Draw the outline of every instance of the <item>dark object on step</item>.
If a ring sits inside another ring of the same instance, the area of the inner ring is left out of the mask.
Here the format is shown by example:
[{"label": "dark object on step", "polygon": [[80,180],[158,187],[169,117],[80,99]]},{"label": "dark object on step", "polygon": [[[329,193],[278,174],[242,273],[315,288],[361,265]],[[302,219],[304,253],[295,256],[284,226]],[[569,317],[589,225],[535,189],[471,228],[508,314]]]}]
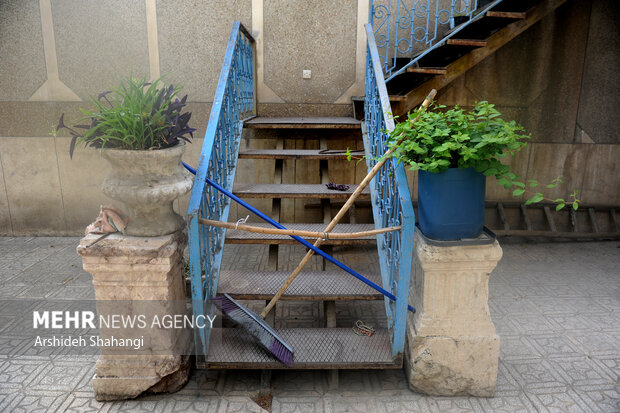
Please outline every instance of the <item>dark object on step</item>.
[{"label": "dark object on step", "polygon": [[326,183],[327,188],[331,190],[343,191],[347,191],[350,187],[349,185],[343,184],[336,184],[331,182],[327,184]]}]

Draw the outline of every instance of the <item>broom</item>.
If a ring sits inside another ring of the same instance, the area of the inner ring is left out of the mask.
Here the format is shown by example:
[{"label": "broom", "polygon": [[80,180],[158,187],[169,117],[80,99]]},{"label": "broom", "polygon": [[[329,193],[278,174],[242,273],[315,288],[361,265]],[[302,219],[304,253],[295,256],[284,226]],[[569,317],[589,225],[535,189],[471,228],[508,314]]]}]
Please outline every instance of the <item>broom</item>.
[{"label": "broom", "polygon": [[213,298],[213,300],[220,310],[224,314],[240,325],[251,335],[267,350],[280,361],[288,367],[292,367],[294,351],[276,332],[265,320],[249,309],[244,307],[235,300],[228,294]]}]

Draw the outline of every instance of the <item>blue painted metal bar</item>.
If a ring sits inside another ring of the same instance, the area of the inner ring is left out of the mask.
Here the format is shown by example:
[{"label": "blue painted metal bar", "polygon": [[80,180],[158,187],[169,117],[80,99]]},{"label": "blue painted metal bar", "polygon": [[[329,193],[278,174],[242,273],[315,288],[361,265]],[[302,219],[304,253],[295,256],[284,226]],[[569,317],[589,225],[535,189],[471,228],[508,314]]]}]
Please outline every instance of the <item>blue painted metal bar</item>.
[{"label": "blue painted metal bar", "polygon": [[[407,68],[414,65],[430,52],[441,46],[471,23],[483,17],[485,13],[504,0],[484,1],[485,5],[479,7],[480,0],[387,0],[377,1],[371,0],[369,11],[369,22],[374,28],[374,35],[377,47],[377,55],[380,56],[382,70],[384,74],[386,83],[395,77],[405,72]],[[406,65],[402,65],[398,59],[404,59],[410,60]]]},{"label": "blue painted metal bar", "polygon": [[[328,254],[317,248],[309,242],[298,236],[290,235],[290,237],[306,247],[312,250],[317,254],[323,257],[327,260],[355,277],[377,291],[380,292],[393,301],[397,298],[391,293],[386,290],[334,258]],[[288,229],[262,212],[235,195],[221,186],[207,178],[206,177],[206,182],[224,194],[276,228],[285,230]],[[192,173],[196,173],[195,169],[183,162],[186,169]],[[415,313],[415,310],[412,306],[408,306],[408,310]]]},{"label": "blue painted metal bar", "polygon": [[[370,184],[370,188],[375,226],[381,228],[400,225],[402,230],[378,235],[377,242],[383,285],[397,297],[395,301],[384,301],[392,343],[392,351],[394,358],[403,354],[404,347],[409,289],[412,272],[413,244],[415,217],[409,189],[403,165],[394,159],[389,159]],[[362,126],[367,166],[369,171],[388,149],[389,134],[394,128],[390,105],[372,25],[368,24],[366,28],[367,34],[367,55],[365,89],[365,102],[364,106],[365,118]]]},{"label": "blue painted metal bar", "polygon": [[[255,115],[254,58],[254,40],[240,22],[236,21],[232,27],[213,103],[187,212],[190,260],[190,274],[193,310],[195,316],[211,313],[212,309],[205,308],[209,299],[215,295],[218,283],[225,235],[225,229],[206,227],[199,224],[198,218],[204,218],[227,221],[231,200],[206,183],[208,178],[227,188],[232,189],[237,163],[238,151],[242,130],[243,120]],[[195,329],[195,347],[198,355],[207,355],[210,329]]]}]

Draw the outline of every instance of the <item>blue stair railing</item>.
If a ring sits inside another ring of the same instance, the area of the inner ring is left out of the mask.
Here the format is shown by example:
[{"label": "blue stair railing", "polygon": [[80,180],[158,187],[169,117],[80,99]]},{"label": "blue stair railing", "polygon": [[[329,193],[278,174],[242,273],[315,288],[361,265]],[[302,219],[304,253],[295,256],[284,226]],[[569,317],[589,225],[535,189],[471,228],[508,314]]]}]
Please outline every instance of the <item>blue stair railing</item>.
[{"label": "blue stair railing", "polygon": [[[411,197],[403,164],[392,158],[385,163],[370,185],[373,214],[376,228],[383,228],[391,226],[402,226],[401,230],[393,232],[377,235],[377,242],[383,287],[397,297],[395,301],[385,300],[385,305],[392,346],[392,354],[395,359],[402,357],[404,349],[409,289],[412,272],[413,244],[415,217]],[[367,35],[367,51],[364,112],[365,116],[362,128],[367,166],[369,171],[388,149],[388,137],[394,126],[390,105],[372,25],[368,23],[366,27]]]},{"label": "blue stair railing", "polygon": [[[214,312],[209,300],[216,294],[220,270],[226,229],[201,225],[198,218],[205,218],[227,222],[231,200],[206,182],[206,178],[210,179],[228,190],[232,190],[244,120],[256,115],[255,75],[255,41],[248,31],[239,21],[235,21],[231,31],[211,111],[187,212],[189,247],[189,260],[193,311],[194,317],[203,317]],[[195,349],[198,356],[206,356],[210,337],[210,328],[196,328],[195,333]]]},{"label": "blue stair railing", "polygon": [[[378,54],[381,60],[381,67],[387,83],[395,77],[405,72],[407,68],[416,64],[425,56],[437,48],[443,45],[451,38],[473,22],[483,17],[487,11],[498,5],[504,0],[377,0],[371,0],[369,11],[369,22],[374,28],[374,37],[376,41]],[[399,63],[401,59],[409,60],[405,65]]]}]

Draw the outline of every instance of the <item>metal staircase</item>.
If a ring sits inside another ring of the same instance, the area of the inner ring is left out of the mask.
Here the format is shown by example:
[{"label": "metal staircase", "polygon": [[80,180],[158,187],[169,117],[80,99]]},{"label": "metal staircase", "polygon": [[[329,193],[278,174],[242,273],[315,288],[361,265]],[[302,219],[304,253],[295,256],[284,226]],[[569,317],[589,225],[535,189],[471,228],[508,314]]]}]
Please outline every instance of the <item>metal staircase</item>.
[{"label": "metal staircase", "polygon": [[[392,356],[389,331],[380,325],[373,337],[363,337],[355,334],[350,325],[344,326],[337,320],[335,303],[363,300],[382,300],[383,296],[364,284],[339,271],[327,270],[324,262],[323,271],[307,270],[300,275],[282,297],[283,301],[307,301],[320,302],[322,306],[321,320],[316,320],[323,328],[309,327],[288,328],[292,320],[280,320],[272,317],[270,321],[295,352],[294,368],[315,369],[400,368],[401,359],[395,360]],[[286,228],[321,232],[331,220],[331,200],[346,200],[355,189],[354,183],[345,191],[328,190],[325,184],[329,182],[329,161],[346,159],[345,150],[335,151],[284,149],[284,139],[292,132],[303,137],[305,129],[319,132],[319,136],[326,136],[325,132],[346,129],[361,136],[361,123],[351,118],[264,118],[258,117],[244,122],[245,129],[265,129],[260,138],[276,140],[275,149],[239,149],[239,159],[267,159],[273,163],[275,182],[246,184],[238,183],[233,186],[233,193],[244,199],[262,198],[271,200],[271,218],[281,223],[282,201],[288,199],[317,200],[321,202],[322,222],[306,223],[282,223]],[[236,299],[268,302],[291,273],[280,269],[278,261],[279,245],[298,244],[289,237],[228,230],[225,239],[226,244],[267,244],[269,248],[269,271],[228,270],[219,273],[218,294],[228,293]],[[222,339],[211,343],[202,365],[207,368],[279,369],[285,367],[255,344],[242,329],[229,327],[222,330]],[[305,161],[310,160],[319,161],[319,184],[282,184],[283,160]],[[324,244],[323,250],[329,253],[332,247],[376,244],[376,236],[355,239],[329,239]],[[358,224],[352,212],[347,223],[338,224],[334,232],[354,232],[374,229],[374,224]],[[381,285],[381,275],[377,272],[364,272],[365,276]],[[327,137],[318,137],[318,147],[327,148]],[[370,193],[367,189],[360,199],[370,201]],[[308,138],[315,141],[316,135],[310,134]],[[252,146],[250,141],[243,146]]]},{"label": "metal staircase", "polygon": [[[371,2],[369,21],[373,28],[394,116],[406,113],[421,103],[431,89],[440,90],[562,5],[567,0],[473,0],[445,2],[451,5],[444,8],[441,1],[415,1],[410,4],[397,0],[389,0],[382,2]],[[395,24],[394,19],[400,23]]]},{"label": "metal staircase", "polygon": [[[350,118],[256,118],[253,71],[253,40],[238,21],[232,30],[209,122],[188,210],[191,285],[194,316],[213,314],[215,310],[209,299],[216,295],[226,293],[251,305],[260,299],[265,305],[290,274],[278,262],[280,246],[297,243],[289,237],[228,230],[199,224],[199,218],[227,221],[231,201],[208,184],[210,179],[245,200],[270,200],[270,210],[264,211],[287,228],[322,232],[332,218],[332,201],[345,201],[356,188],[354,182],[337,182],[351,185],[347,191],[328,190],[330,162],[346,160],[345,148],[327,150],[330,137],[346,134],[361,140],[363,122]],[[329,254],[336,245],[341,254],[347,247],[377,245],[379,253],[377,269],[362,271],[363,275],[395,295],[398,302],[385,301],[381,325],[374,325],[376,332],[370,337],[356,334],[350,321],[339,320],[336,302],[340,308],[348,303],[375,302],[385,299],[382,295],[340,270],[335,271],[325,264],[302,272],[282,298],[282,302],[319,302],[321,310],[310,326],[296,326],[294,320],[276,318],[274,310],[267,319],[295,351],[293,369],[331,369],[330,383],[337,383],[336,369],[381,368],[400,368],[402,361],[412,248],[412,241],[413,212],[402,165],[395,177],[392,162],[374,186],[363,191],[360,201],[383,207],[384,211],[374,211],[375,223],[360,223],[354,208],[350,210],[345,222],[337,225],[333,232],[358,232],[380,227],[401,225],[402,210],[409,211],[407,221],[412,228],[378,236],[353,239],[328,239],[321,248]],[[285,367],[256,344],[244,330],[224,323],[223,328],[196,330],[195,341],[199,367],[218,369],[280,369]],[[236,268],[231,264],[222,272],[222,255],[226,244],[251,244],[268,246],[268,263],[265,270]],[[232,182],[239,162],[259,159],[273,164],[273,180],[269,182]],[[303,200],[310,205],[319,203],[321,215],[317,221],[309,223],[286,222],[286,208],[290,200]],[[310,160],[319,163],[319,176],[314,178],[315,183],[290,182],[284,171],[284,162],[305,162]],[[308,139],[316,149],[285,149],[284,141],[294,136],[298,139]],[[252,138],[275,140],[275,146],[268,149],[252,149]],[[296,245],[288,248],[297,248],[304,253],[305,247]],[[401,256],[406,265],[398,265]],[[382,151],[381,144],[372,147]],[[394,189],[383,193],[389,186]],[[406,275],[398,278],[399,271]],[[395,183],[399,179],[401,190]],[[409,206],[402,209],[401,202]]]}]

